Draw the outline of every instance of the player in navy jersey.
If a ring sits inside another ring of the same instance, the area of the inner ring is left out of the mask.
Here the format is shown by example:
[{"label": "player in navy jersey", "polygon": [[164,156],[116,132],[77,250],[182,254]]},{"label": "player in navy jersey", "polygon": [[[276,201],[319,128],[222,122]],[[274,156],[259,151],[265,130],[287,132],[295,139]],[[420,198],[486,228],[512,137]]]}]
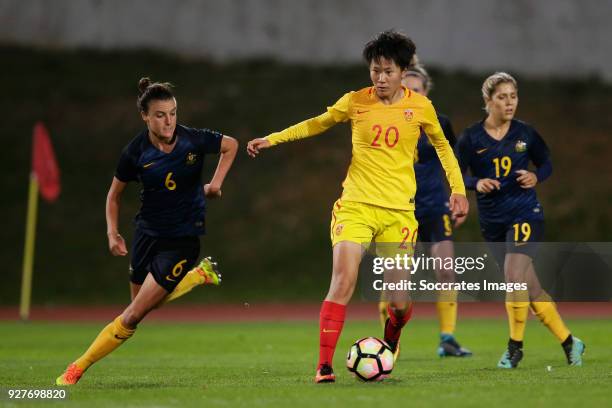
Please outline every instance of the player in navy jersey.
[{"label": "player in navy jersey", "polygon": [[[139,322],[152,310],[161,304],[179,296],[199,284],[218,284],[220,278],[208,258],[195,268],[200,249],[199,236],[205,233],[206,199],[221,197],[221,187],[235,157],[238,145],[235,139],[207,129],[193,129],[177,124],[177,104],[169,83],[153,83],[147,78],[142,78],[139,83],[138,109],[147,127],[130,142],[122,152],[107,198],[106,213],[109,248],[113,256],[127,255],[126,243],[118,231],[118,218],[121,196],[128,182],[136,181],[141,184],[141,208],[135,219],[135,231],[130,264],[130,285],[132,301],[122,314],[104,328],[85,353],[68,367],[56,381],[56,385],[74,385],[90,366],[114,350],[133,335]],[[208,154],[221,155],[210,183],[202,185],[202,173],[204,158]]]},{"label": "player in navy jersey", "polygon": [[[417,188],[415,199],[415,213],[418,223],[418,240],[432,257],[446,258],[454,256],[452,220],[448,202],[448,189],[445,182],[445,175],[438,157],[426,134],[422,132],[417,144],[417,149],[414,166]],[[445,291],[439,293],[437,307],[440,326],[440,342],[437,352],[440,357],[450,356],[461,357],[473,355],[468,349],[461,347],[454,337],[457,312],[457,291]],[[405,87],[426,97],[433,86],[431,77],[415,55],[411,67],[405,72],[402,83]],[[438,112],[437,116],[445,136],[452,148],[457,141],[449,118]],[[435,270],[437,280],[441,282],[454,282],[455,275],[452,269]],[[386,302],[380,302],[379,307],[381,322],[386,321]]]},{"label": "player in navy jersey", "polygon": [[[453,229],[451,215],[448,205],[448,193],[444,172],[434,148],[429,142],[426,134],[423,131],[417,145],[417,157],[414,165],[417,182],[417,190],[415,198],[415,215],[419,224],[419,240],[432,257],[446,258],[454,256],[453,239]],[[437,352],[440,357],[449,356],[464,357],[473,355],[470,351],[460,346],[454,337],[457,314],[457,291],[440,292],[437,306],[440,328],[440,342]],[[427,96],[432,88],[432,81],[427,71],[418,63],[407,72],[403,82],[408,88]],[[451,146],[455,147],[456,139],[449,117],[438,113],[438,118],[442,127],[443,131]],[[455,275],[453,269],[435,270],[438,282],[455,282]]]},{"label": "player in navy jersey", "polygon": [[[503,368],[516,368],[523,355],[523,339],[529,307],[559,340],[566,355],[568,364],[580,366],[585,346],[580,339],[573,337],[558,313],[554,302],[542,288],[535,273],[532,260],[537,250],[537,243],[543,239],[544,227],[544,214],[535,192],[535,186],[548,178],[553,171],[549,151],[543,139],[533,127],[514,118],[518,102],[517,82],[508,73],[498,72],[486,79],[482,88],[487,117],[465,130],[458,143],[457,150],[467,189],[477,190],[480,226],[483,236],[489,242],[498,264],[503,268],[506,282],[527,283],[528,290],[509,293],[506,299],[506,308],[509,320],[510,334],[508,345],[497,366]],[[531,162],[535,167],[535,171],[528,170]],[[471,176],[466,174],[467,169],[471,172]]]}]

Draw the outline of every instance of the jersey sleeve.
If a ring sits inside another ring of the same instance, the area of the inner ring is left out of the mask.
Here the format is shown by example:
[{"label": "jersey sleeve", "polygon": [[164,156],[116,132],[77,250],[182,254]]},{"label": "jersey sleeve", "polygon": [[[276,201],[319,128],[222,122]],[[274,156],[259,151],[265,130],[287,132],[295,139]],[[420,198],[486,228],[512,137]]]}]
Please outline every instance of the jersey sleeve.
[{"label": "jersey sleeve", "polygon": [[473,148],[472,147],[469,139],[469,135],[464,131],[460,137],[457,144],[455,149],[457,153],[458,161],[463,177],[466,188],[471,190],[475,190],[478,178],[467,174],[470,164],[473,152]]},{"label": "jersey sleeve", "polygon": [[456,159],[453,151],[441,127],[434,108],[428,99],[424,111],[422,127],[435,150],[445,171],[452,193],[457,194],[465,195],[466,193],[461,171]]},{"label": "jersey sleeve", "polygon": [[552,174],[552,163],[550,157],[550,152],[544,140],[535,129],[531,129],[531,134],[532,140],[528,152],[531,160],[537,168],[536,175],[538,179],[538,182],[542,182]]},{"label": "jersey sleeve", "polygon": [[116,168],[115,173],[115,177],[122,182],[127,183],[131,181],[136,181],[138,177],[137,173],[138,169],[135,157],[130,150],[128,145],[128,147],[124,148],[120,157],[119,162]]},{"label": "jersey sleeve", "polygon": [[203,154],[218,154],[221,149],[221,143],[223,138],[223,134],[219,132],[204,128],[205,129],[191,129],[194,134],[196,139]]},{"label": "jersey sleeve", "polygon": [[448,117],[440,115],[439,117],[439,121],[445,136],[449,142],[450,145],[453,149],[455,146],[457,141],[451,122]]},{"label": "jersey sleeve", "polygon": [[332,106],[327,108],[326,112],[318,116],[304,121],[278,132],[270,134],[266,138],[272,146],[282,143],[289,142],[317,135],[323,132],[338,123],[344,122],[349,119],[349,105],[352,92],[346,94],[341,98]]}]

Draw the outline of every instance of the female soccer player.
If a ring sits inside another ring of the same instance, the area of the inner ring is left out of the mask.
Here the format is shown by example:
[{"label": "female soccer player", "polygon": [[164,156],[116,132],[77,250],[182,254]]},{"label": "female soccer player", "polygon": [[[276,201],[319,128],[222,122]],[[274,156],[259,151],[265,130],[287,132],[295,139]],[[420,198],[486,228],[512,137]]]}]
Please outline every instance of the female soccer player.
[{"label": "female soccer player", "polygon": [[[106,210],[109,249],[114,256],[127,255],[126,243],[118,230],[118,218],[121,195],[128,182],[136,181],[142,184],[141,200],[142,206],[134,221],[136,226],[130,265],[130,285],[132,301],[122,314],[104,328],[85,353],[70,365],[56,381],[57,385],[75,385],[90,366],[114,350],[133,335],[139,322],[153,309],[170,298],[177,291],[186,291],[197,284],[208,283],[218,284],[218,277],[211,264],[206,258],[196,270],[190,271],[189,282],[182,280],[198,259],[200,247],[199,238],[205,231],[205,197],[210,199],[220,197],[222,184],[233,162],[238,146],[235,139],[207,129],[193,129],[177,124],[177,104],[169,83],[153,83],[147,78],[141,78],[137,106],[147,127],[126,146],[122,153],[107,197]],[[205,155],[221,153],[216,170],[210,182],[202,187],[201,176]]]},{"label": "female soccer player", "polygon": [[[414,167],[417,187],[415,199],[415,215],[419,226],[418,239],[426,248],[431,256],[435,258],[450,258],[454,256],[452,219],[448,206],[448,194],[443,178],[443,169],[434,148],[430,143],[425,133],[422,131],[418,141]],[[440,357],[450,356],[461,357],[472,356],[471,351],[460,346],[453,334],[456,326],[457,310],[457,291],[447,291],[439,293],[437,307],[440,326],[440,342],[437,352]],[[423,95],[428,96],[433,84],[430,76],[426,69],[415,60],[405,74],[402,83],[406,88]],[[438,113],[438,118],[444,134],[450,145],[454,147],[456,140],[451,123],[447,116]],[[455,275],[453,269],[441,269],[435,271],[437,280],[441,282],[455,282]],[[381,302],[381,315],[386,321],[386,302]]]},{"label": "female soccer player", "polygon": [[[544,223],[543,210],[536,197],[535,186],[550,176],[552,169],[549,151],[544,141],[534,128],[514,118],[518,103],[517,81],[507,73],[499,72],[487,78],[481,88],[487,114],[486,118],[465,130],[458,144],[459,163],[464,172],[470,169],[472,176],[464,176],[466,187],[477,191],[480,226],[485,239],[490,243],[499,265],[503,265],[506,282],[527,283],[528,293],[515,292],[506,298],[506,308],[509,320],[510,336],[507,349],[499,360],[498,368],[516,368],[523,355],[523,339],[529,306],[541,322],[560,340],[569,365],[581,366],[585,345],[580,339],[573,337],[558,313],[554,302],[541,287],[533,267],[532,259],[536,251],[537,243],[544,237]],[[536,172],[528,171],[530,161],[536,166]]]},{"label": "female soccer player", "polygon": [[[366,45],[363,54],[368,65],[373,86],[347,93],[323,114],[262,138],[251,140],[246,149],[253,158],[262,150],[278,144],[317,135],[338,123],[350,120],[352,128],[352,158],[343,187],[342,197],[332,206],[331,237],[333,249],[333,264],[330,288],[321,309],[319,361],[315,379],[317,383],[335,381],[332,365],[334,351],[344,323],[346,306],[355,288],[359,266],[365,249],[372,240],[377,243],[392,243],[397,252],[411,253],[412,243],[416,238],[417,223],[414,214],[414,198],[416,187],[414,176],[413,156],[421,129],[425,129],[442,162],[451,186],[450,208],[454,215],[466,215],[468,208],[461,173],[451,148],[442,131],[432,104],[426,97],[407,89],[401,85],[402,75],[408,67],[415,51],[415,44],[407,37],[391,30],[380,34]],[[402,328],[411,316],[412,307],[407,301],[391,300],[384,338],[392,348],[396,348]]]}]

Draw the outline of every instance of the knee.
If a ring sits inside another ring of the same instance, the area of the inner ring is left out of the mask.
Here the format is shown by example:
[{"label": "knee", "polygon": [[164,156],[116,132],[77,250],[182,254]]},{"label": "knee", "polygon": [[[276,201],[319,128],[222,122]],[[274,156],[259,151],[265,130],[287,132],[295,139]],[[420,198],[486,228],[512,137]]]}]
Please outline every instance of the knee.
[{"label": "knee", "polygon": [[331,285],[327,297],[331,300],[336,302],[345,304],[349,301],[354,289],[352,285],[348,282],[344,281],[338,281]]},{"label": "knee", "polygon": [[123,325],[130,329],[135,329],[139,323],[144,317],[145,313],[138,311],[131,307],[129,307],[122,313],[122,321]]},{"label": "knee", "polygon": [[353,293],[354,289],[355,283],[348,275],[342,274],[335,274],[330,286],[327,298],[330,300],[340,303],[348,303]]},{"label": "knee", "polygon": [[438,281],[441,282],[447,283],[448,282],[455,282],[455,274],[453,270],[451,269],[443,269],[438,271]]},{"label": "knee", "polygon": [[511,283],[518,283],[524,280],[522,278],[524,274],[512,268],[507,268],[505,271],[505,278],[506,282]]},{"label": "knee", "polygon": [[391,309],[394,313],[395,314],[399,316],[402,316],[410,312],[410,305],[411,305],[409,301],[390,301],[389,305]]}]

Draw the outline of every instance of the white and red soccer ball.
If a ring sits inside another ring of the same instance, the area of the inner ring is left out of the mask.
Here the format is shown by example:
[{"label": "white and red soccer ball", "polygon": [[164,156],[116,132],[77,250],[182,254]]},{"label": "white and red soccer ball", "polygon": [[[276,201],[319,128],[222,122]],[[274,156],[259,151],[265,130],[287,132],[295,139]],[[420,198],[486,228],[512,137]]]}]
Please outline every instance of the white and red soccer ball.
[{"label": "white and red soccer ball", "polygon": [[372,337],[368,337],[356,341],[350,348],[347,357],[347,369],[351,372],[358,378],[363,381],[381,381],[389,376],[394,366],[394,356],[388,344],[382,340]]}]

